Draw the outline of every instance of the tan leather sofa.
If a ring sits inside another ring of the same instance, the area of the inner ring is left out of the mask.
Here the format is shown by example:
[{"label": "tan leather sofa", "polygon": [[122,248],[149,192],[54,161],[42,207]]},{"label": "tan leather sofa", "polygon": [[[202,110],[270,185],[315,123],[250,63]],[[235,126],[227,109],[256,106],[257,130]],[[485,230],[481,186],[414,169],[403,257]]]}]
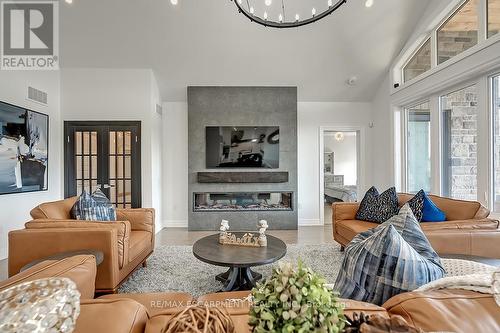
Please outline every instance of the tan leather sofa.
[{"label": "tan leather sofa", "polygon": [[[219,293],[202,296],[196,300],[188,294],[184,293],[118,294],[104,296],[97,299],[92,299],[93,292],[92,288],[95,275],[95,260],[93,256],[83,255],[56,261],[42,262],[0,284],[0,291],[15,284],[52,276],[67,277],[74,280],[81,293],[81,310],[74,333],[92,333],[96,332],[119,333],[123,332],[142,333],[159,333],[168,321],[176,312],[194,303],[199,303],[214,306],[225,307],[232,317],[237,332],[251,332],[248,323],[248,315],[250,304],[245,300],[250,292]],[[410,324],[428,332],[435,331],[464,333],[477,332],[500,332],[500,307],[496,304],[492,295],[460,290],[443,290],[423,293],[414,292],[402,294],[392,298],[381,307],[366,303],[347,300],[341,300],[345,305],[345,313],[352,316],[353,312],[361,312],[389,317],[395,315],[400,315]]]},{"label": "tan leather sofa", "polygon": [[141,264],[145,265],[147,257],[153,253],[155,236],[155,214],[153,209],[117,209],[117,222],[96,222],[71,220],[70,210],[78,198],[74,197],[60,201],[44,203],[31,210],[32,221],[25,224],[25,229],[9,232],[9,276],[17,274],[23,266],[37,260],[45,258],[59,253],[83,250],[98,250],[104,253],[104,261],[98,266],[95,286],[98,293],[104,293],[115,292],[122,282]]},{"label": "tan leather sofa", "polygon": [[[447,215],[447,221],[441,222],[421,223],[422,228],[435,250],[440,254],[457,254],[478,256],[490,258],[500,258],[500,238],[499,221],[488,218],[490,211],[477,202],[457,200],[430,195],[431,200]],[[379,224],[364,221],[356,220],[356,214],[359,208],[359,203],[333,203],[332,208],[333,238],[344,247],[358,234],[372,228]],[[414,196],[410,194],[399,194],[399,205],[403,205]]]}]

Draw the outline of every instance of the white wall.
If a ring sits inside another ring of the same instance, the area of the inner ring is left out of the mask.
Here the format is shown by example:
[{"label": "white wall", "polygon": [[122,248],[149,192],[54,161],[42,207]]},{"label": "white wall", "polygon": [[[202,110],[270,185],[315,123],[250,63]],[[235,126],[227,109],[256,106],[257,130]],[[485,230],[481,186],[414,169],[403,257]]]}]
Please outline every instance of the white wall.
[{"label": "white wall", "polygon": [[357,139],[356,132],[344,132],[344,138],[342,141],[338,141],[335,137],[335,132],[325,132],[324,139],[324,152],[334,152],[334,175],[344,175],[344,185],[357,185]]},{"label": "white wall", "polygon": [[[48,191],[32,193],[4,195],[0,196],[0,259],[6,259],[8,248],[8,232],[17,229],[22,229],[24,225],[30,218],[29,211],[37,205],[43,202],[60,199],[62,195],[62,171],[61,162],[62,150],[60,145],[61,137],[60,97],[59,92],[60,79],[58,71],[0,71],[0,100],[9,103],[20,106],[49,115],[49,132]],[[48,107],[26,100],[28,85],[35,87],[48,93]]]},{"label": "white wall", "polygon": [[298,167],[299,225],[315,225],[322,224],[320,216],[320,204],[324,204],[320,197],[320,162],[319,158],[320,150],[320,127],[359,127],[364,128],[365,138],[365,145],[360,147],[364,156],[361,166],[361,173],[365,183],[361,185],[360,192],[364,193],[367,185],[371,183],[371,156],[372,136],[369,125],[372,121],[371,108],[371,103],[332,103],[298,102]]},{"label": "white wall", "polygon": [[164,226],[169,227],[188,227],[188,124],[188,110],[187,103],[183,102],[171,102],[163,104],[163,155],[164,159],[163,170],[163,200],[165,213],[164,216]]},{"label": "white wall", "polygon": [[155,111],[155,105],[161,100],[153,73],[150,69],[113,69],[79,68],[77,69],[65,69],[61,71],[61,103],[62,117],[63,121],[102,120],[141,121],[142,187],[142,207],[153,207],[156,211],[156,232],[162,229],[161,182],[161,142],[160,138],[161,128],[161,118]]}]

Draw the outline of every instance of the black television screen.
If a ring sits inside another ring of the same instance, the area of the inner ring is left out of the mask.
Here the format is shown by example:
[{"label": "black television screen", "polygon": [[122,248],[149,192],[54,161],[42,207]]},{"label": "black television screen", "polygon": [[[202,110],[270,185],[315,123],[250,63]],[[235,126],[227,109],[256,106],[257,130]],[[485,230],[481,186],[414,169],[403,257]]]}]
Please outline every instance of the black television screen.
[{"label": "black television screen", "polygon": [[279,168],[279,127],[206,127],[206,168]]}]

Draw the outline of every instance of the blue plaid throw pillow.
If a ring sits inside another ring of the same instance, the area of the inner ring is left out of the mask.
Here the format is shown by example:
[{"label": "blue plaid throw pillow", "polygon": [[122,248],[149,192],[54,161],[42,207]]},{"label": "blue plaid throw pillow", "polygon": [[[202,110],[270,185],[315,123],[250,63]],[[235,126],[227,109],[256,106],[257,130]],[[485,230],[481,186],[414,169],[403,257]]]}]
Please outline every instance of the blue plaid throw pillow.
[{"label": "blue plaid throw pillow", "polygon": [[423,285],[443,277],[445,273],[438,255],[432,248],[409,206],[405,205],[401,210],[399,215],[395,216],[381,225],[356,236],[346,249],[343,264],[336,281],[335,288],[339,292],[341,297],[351,299],[368,302],[380,305],[392,297],[401,293],[414,290]]},{"label": "blue plaid throw pillow", "polygon": [[95,221],[116,221],[116,212],[114,207],[109,200],[102,191],[98,189],[91,195],[85,191],[83,191],[79,198],[72,208],[71,213],[73,218],[78,220]]}]

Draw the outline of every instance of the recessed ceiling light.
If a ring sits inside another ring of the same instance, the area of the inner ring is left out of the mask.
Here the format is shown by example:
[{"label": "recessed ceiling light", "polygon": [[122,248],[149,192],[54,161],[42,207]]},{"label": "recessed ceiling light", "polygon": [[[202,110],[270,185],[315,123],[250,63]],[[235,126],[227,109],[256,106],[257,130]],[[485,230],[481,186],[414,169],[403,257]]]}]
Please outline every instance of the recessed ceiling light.
[{"label": "recessed ceiling light", "polygon": [[374,0],[366,0],[365,5],[368,9],[369,8],[373,6],[374,2]]},{"label": "recessed ceiling light", "polygon": [[170,0],[171,4],[173,5],[177,5],[178,4],[178,0]]},{"label": "recessed ceiling light", "polygon": [[265,0],[265,4],[266,6],[270,6],[272,4],[272,0]]}]

